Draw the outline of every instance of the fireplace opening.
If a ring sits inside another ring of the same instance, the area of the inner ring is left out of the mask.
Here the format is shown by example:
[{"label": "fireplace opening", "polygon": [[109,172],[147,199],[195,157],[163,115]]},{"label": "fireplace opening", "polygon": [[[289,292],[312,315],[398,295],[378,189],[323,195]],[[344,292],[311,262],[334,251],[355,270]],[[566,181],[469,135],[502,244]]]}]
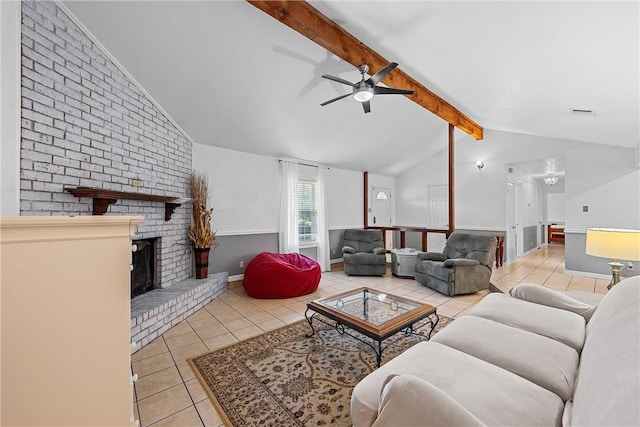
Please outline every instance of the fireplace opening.
[{"label": "fireplace opening", "polygon": [[157,238],[143,239],[133,241],[136,250],[132,252],[132,262],[133,268],[131,272],[131,298],[135,297],[156,288],[156,256]]}]

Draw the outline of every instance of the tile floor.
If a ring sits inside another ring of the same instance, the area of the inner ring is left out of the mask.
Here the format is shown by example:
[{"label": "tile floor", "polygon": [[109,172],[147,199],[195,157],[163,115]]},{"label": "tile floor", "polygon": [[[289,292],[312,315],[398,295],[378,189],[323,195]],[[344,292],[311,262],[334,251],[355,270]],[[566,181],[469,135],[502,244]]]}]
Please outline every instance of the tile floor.
[{"label": "tile floor", "polygon": [[[139,376],[134,393],[134,410],[141,426],[206,426],[222,426],[221,420],[187,363],[186,359],[277,328],[304,318],[305,309],[308,301],[358,287],[367,286],[421,300],[438,307],[438,313],[450,317],[459,316],[481,299],[487,292],[450,298],[422,286],[413,280],[395,278],[389,273],[383,277],[360,277],[346,276],[343,270],[323,273],[319,288],[315,293],[302,297],[283,300],[261,300],[250,298],[239,284],[231,284],[230,289],[185,320],[132,355],[132,371]],[[602,294],[606,293],[607,280],[582,277],[564,274],[564,244],[551,244],[507,266],[493,269],[492,282],[503,291],[507,291],[516,284],[523,282],[535,283],[557,290],[580,290]]]}]

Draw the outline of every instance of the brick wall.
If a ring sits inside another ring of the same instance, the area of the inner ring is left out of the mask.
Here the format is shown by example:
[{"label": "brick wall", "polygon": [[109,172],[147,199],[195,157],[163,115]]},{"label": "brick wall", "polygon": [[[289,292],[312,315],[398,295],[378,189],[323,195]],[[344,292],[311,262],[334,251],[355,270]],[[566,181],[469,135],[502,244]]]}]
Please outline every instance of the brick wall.
[{"label": "brick wall", "polygon": [[[88,198],[79,199],[64,191],[65,187],[87,186],[123,191],[182,197],[189,197],[189,176],[192,166],[192,144],[144,94],[55,3],[48,1],[24,1],[22,5],[22,105],[20,199],[21,215],[88,215],[92,208],[92,200]],[[178,208],[170,221],[164,221],[164,203],[121,200],[109,208],[108,214],[142,214],[146,218],[138,230],[139,238],[159,237],[159,285],[164,287],[191,276],[191,256],[185,245],[190,218],[188,203]],[[132,186],[134,178],[143,181],[143,187]]]}]

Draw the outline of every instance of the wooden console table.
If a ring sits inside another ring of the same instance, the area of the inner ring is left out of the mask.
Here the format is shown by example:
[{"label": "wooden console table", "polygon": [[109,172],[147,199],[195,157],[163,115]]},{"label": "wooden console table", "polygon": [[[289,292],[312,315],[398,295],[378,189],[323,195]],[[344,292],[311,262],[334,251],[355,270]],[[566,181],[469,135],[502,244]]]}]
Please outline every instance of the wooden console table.
[{"label": "wooden console table", "polygon": [[548,243],[556,242],[559,243],[564,243],[565,239],[565,234],[563,226],[559,226],[555,224],[548,224]]},{"label": "wooden console table", "polygon": [[170,220],[172,215],[176,208],[182,204],[178,197],[154,195],[134,192],[125,192],[88,187],[77,187],[75,188],[65,188],[65,191],[69,192],[77,197],[89,197],[93,198],[93,215],[102,215],[106,213],[109,206],[115,203],[120,199],[161,202],[165,203],[165,221]]}]

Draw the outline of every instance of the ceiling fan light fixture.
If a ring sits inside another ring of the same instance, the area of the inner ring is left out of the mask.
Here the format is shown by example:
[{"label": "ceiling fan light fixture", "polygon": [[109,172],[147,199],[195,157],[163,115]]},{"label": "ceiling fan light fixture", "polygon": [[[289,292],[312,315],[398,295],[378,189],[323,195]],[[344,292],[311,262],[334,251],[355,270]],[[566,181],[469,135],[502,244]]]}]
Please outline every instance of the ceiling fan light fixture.
[{"label": "ceiling fan light fixture", "polygon": [[357,101],[363,103],[368,101],[372,99],[374,95],[374,91],[373,88],[369,87],[361,87],[355,90],[354,89],[353,98]]}]

